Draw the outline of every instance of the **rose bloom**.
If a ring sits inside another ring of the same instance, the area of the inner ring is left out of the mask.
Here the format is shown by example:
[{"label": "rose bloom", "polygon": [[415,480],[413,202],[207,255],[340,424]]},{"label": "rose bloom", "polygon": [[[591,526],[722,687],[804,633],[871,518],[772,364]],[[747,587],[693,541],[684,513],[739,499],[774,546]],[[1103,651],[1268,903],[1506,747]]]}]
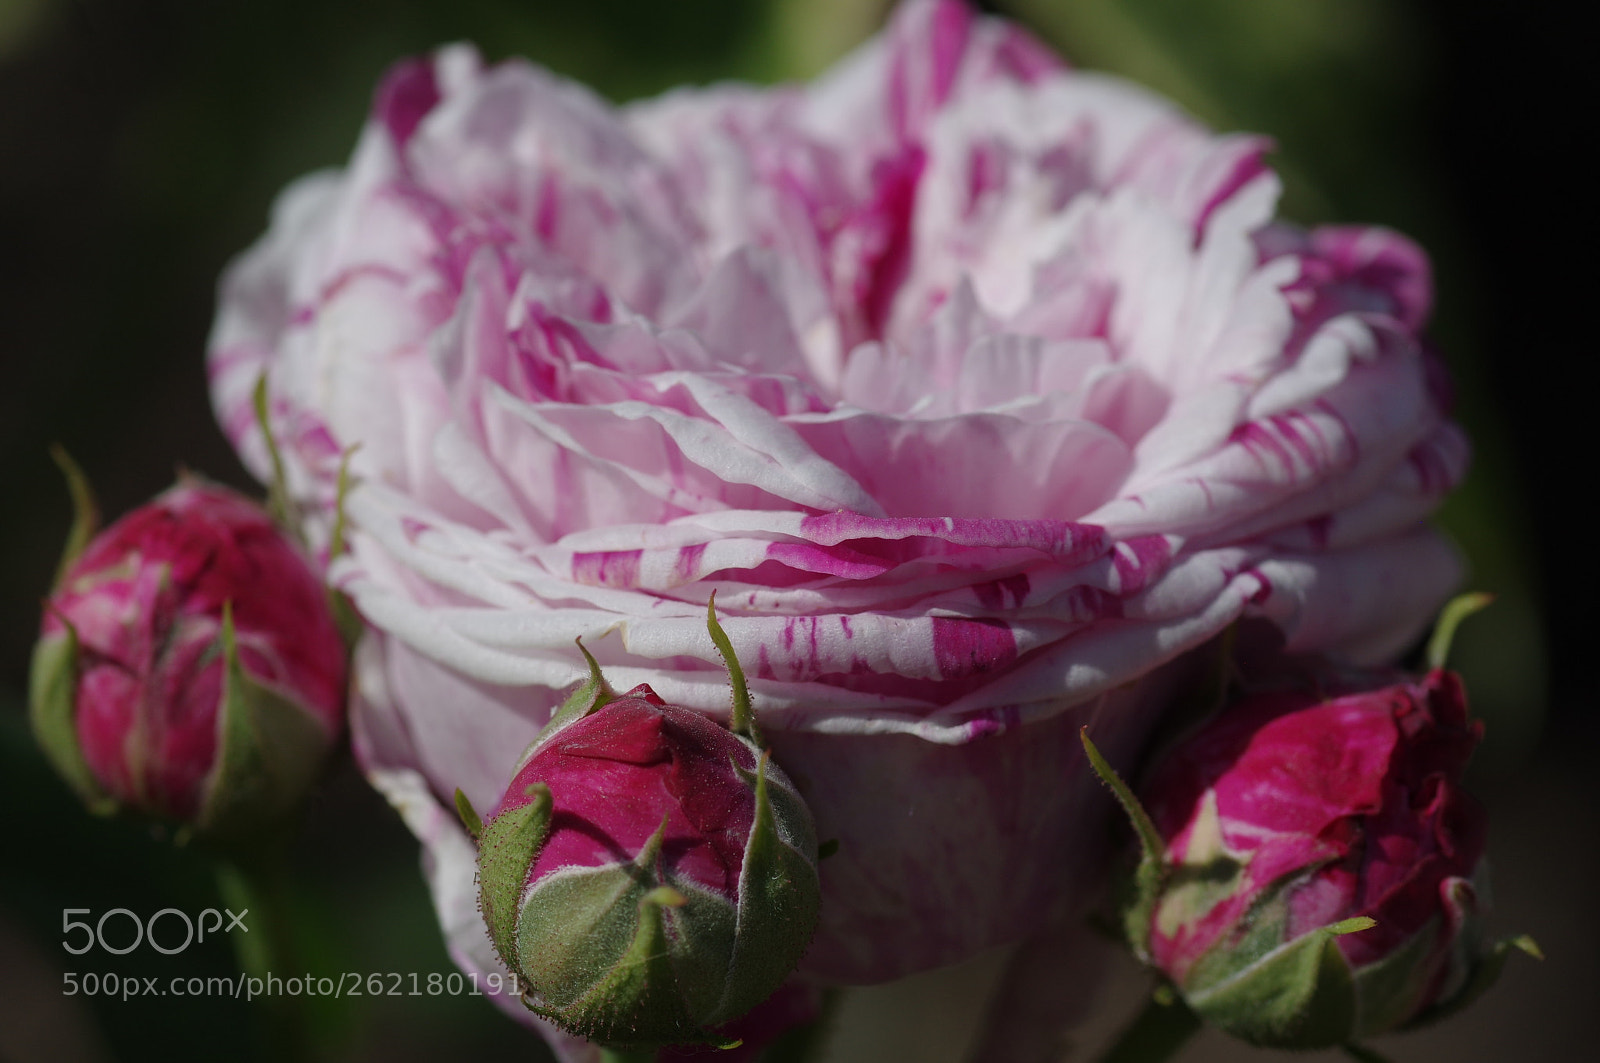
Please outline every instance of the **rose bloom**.
[{"label": "rose bloom", "polygon": [[1020,29],[946,1],[905,4],[882,34],[809,86],[691,88],[619,108],[524,61],[488,66],[464,46],[398,65],[385,79],[349,167],[301,179],[281,195],[268,234],[227,273],[209,360],[215,403],[225,430],[258,473],[269,468],[249,392],[268,373],[273,425],[316,539],[330,526],[340,452],[354,445],[350,551],[331,572],[375,629],[358,658],[357,754],[427,847],[434,899],[458,960],[470,969],[496,970],[474,899],[472,849],[448,805],[457,785],[481,808],[495,805],[524,747],[584,668],[572,641],[582,635],[618,690],[646,681],[667,701],[720,717],[728,711],[726,677],[702,622],[712,590],[775,753],[839,852],[824,863],[822,924],[801,972],[861,984],[953,962],[1036,930],[1097,880],[1103,815],[1075,733],[1087,721],[1113,761],[1135,752],[1169,696],[1183,656],[1243,616],[1275,623],[1288,647],[1361,662],[1387,658],[1416,634],[1457,579],[1455,554],[1422,522],[1464,470],[1466,442],[1445,415],[1441,372],[1418,338],[1431,301],[1427,261],[1406,239],[1376,228],[1299,229],[1273,220],[1279,185],[1256,137],[1210,135],[1167,103],[1117,79],[1072,72]]}]

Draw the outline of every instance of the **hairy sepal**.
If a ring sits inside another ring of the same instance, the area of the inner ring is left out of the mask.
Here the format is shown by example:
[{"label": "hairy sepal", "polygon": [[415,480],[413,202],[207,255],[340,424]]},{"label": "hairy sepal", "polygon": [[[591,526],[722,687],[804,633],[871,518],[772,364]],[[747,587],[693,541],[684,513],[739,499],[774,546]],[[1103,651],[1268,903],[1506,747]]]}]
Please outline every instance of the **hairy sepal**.
[{"label": "hairy sepal", "polygon": [[535,783],[530,789],[530,802],[501,813],[486,825],[481,825],[479,839],[479,905],[492,942],[501,958],[512,970],[524,971],[518,948],[517,920],[529,872],[548,835],[553,803],[549,787]]},{"label": "hairy sepal", "polygon": [[1361,916],[1317,929],[1273,949],[1221,979],[1183,993],[1186,1003],[1208,1022],[1251,1044],[1288,1049],[1314,1049],[1340,1045],[1352,1039],[1356,1020],[1356,991],[1352,972],[1335,939],[1340,935],[1370,928],[1374,921]]},{"label": "hairy sepal", "polygon": [[117,802],[101,789],[83,755],[77,734],[76,697],[78,674],[79,641],[73,625],[64,622],[60,633],[44,637],[35,645],[30,672],[30,723],[36,740],[52,764],[95,815],[109,815],[117,809]]},{"label": "hairy sepal", "polygon": [[[817,846],[812,820],[796,794],[768,782],[768,757],[762,756],[754,773],[755,815],[745,849],[740,877],[737,936],[725,996],[711,1022],[715,1024],[735,1019],[769,996],[798,964],[814,934],[820,914],[820,883],[815,861]],[[751,773],[740,771],[749,780]]]},{"label": "hairy sepal", "polygon": [[196,823],[197,834],[216,840],[245,840],[277,824],[306,797],[333,739],[329,729],[306,708],[273,689],[253,680],[241,666],[230,604],[224,608],[219,642],[224,661],[223,695],[218,708],[218,753],[206,783],[200,814]]}]

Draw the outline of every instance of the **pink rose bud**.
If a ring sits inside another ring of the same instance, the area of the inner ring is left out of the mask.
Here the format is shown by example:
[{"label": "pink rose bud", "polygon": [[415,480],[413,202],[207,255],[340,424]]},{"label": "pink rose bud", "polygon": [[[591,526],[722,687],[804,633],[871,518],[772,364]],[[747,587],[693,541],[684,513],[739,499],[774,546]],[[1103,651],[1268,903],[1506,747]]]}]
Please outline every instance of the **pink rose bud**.
[{"label": "pink rose bud", "polygon": [[1142,957],[1168,977],[1190,1008],[1206,1021],[1253,1043],[1287,1049],[1341,1045],[1442,1014],[1466,1003],[1498,974],[1505,947],[1484,948],[1479,923],[1484,900],[1486,815],[1459,785],[1468,757],[1481,738],[1482,724],[1468,720],[1463,688],[1456,674],[1436,668],[1419,680],[1334,697],[1300,691],[1253,696],[1232,704],[1159,761],[1143,789],[1143,808],[1122,789],[1149,851],[1126,915],[1128,935]]},{"label": "pink rose bud", "polygon": [[758,746],[742,675],[713,617],[711,627],[729,665],[735,693],[732,731],[694,711],[666,704],[645,684],[619,697],[612,694],[591,657],[591,675],[529,748],[492,822],[482,828],[459,795],[469,827],[479,834],[480,906],[501,960],[524,979],[529,1007],[568,1031],[603,1044],[626,1047],[735,1042],[722,1027],[771,997],[798,963],[815,930],[820,905],[816,835],[809,810],[791,782]]},{"label": "pink rose bud", "polygon": [[[299,801],[340,728],[345,687],[345,651],[318,578],[296,548],[254,503],[225,488],[189,478],[113,524],[67,561],[45,608],[42,636],[33,659],[31,711],[35,734],[57,768],[96,812],[124,807],[185,824],[210,837],[241,835],[273,823]],[[80,508],[79,543],[89,532]],[[80,504],[88,496],[75,478]]]}]

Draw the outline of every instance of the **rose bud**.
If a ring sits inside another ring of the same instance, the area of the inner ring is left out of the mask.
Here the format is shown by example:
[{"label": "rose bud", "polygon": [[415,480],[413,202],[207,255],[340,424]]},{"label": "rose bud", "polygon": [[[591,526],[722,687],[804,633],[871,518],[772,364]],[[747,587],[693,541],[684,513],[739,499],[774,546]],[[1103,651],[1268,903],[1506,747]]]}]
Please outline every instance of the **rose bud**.
[{"label": "rose bud", "polygon": [[229,490],[189,477],[89,540],[92,507],[80,474],[63,458],[79,507],[79,521],[45,611],[32,669],[31,716],[36,737],[59,771],[97,813],[128,809],[182,823],[208,839],[245,835],[276,822],[298,802],[340,729],[345,686],[345,651],[318,578],[296,548],[254,503]]},{"label": "rose bud", "polygon": [[483,827],[458,793],[464,819],[479,838],[480,907],[500,958],[525,981],[524,1000],[532,1010],[570,1032],[608,1046],[645,1049],[674,1044],[732,1044],[737,1039],[715,1029],[740,1017],[773,994],[798,963],[815,930],[820,905],[816,835],[809,810],[788,778],[760,748],[743,676],[726,638],[708,609],[708,625],[727,662],[735,698],[730,730],[694,711],[666,704],[646,684],[615,696],[586,650],[591,674],[528,749],[494,819]]},{"label": "rose bud", "polygon": [[1250,696],[1227,707],[1158,762],[1136,801],[1091,747],[1091,759],[1131,812],[1147,852],[1126,915],[1126,930],[1139,956],[1163,973],[1193,1011],[1212,1024],[1255,1044],[1287,1048],[1332,1047],[1436,1017],[1465,1004],[1497,976],[1508,945],[1534,949],[1526,938],[1486,948],[1480,926],[1486,886],[1484,810],[1460,788],[1463,770],[1483,728],[1469,717],[1458,676],[1436,667],[1418,682],[1403,682],[1333,697],[1299,690]]}]

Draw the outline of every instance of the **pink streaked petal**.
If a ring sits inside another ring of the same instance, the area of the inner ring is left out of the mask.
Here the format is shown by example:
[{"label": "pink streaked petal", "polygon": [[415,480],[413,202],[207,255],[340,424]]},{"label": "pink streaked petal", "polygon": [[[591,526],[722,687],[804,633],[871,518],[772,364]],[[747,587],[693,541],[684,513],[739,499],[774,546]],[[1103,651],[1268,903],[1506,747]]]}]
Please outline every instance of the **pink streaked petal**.
[{"label": "pink streaked petal", "polygon": [[1286,556],[1263,561],[1257,570],[1269,589],[1252,611],[1272,619],[1288,634],[1287,648],[1292,652],[1316,645],[1361,664],[1378,663],[1400,652],[1418,636],[1461,578],[1462,566],[1458,556],[1432,529],[1420,528],[1412,533],[1359,548],[1320,555]]}]

